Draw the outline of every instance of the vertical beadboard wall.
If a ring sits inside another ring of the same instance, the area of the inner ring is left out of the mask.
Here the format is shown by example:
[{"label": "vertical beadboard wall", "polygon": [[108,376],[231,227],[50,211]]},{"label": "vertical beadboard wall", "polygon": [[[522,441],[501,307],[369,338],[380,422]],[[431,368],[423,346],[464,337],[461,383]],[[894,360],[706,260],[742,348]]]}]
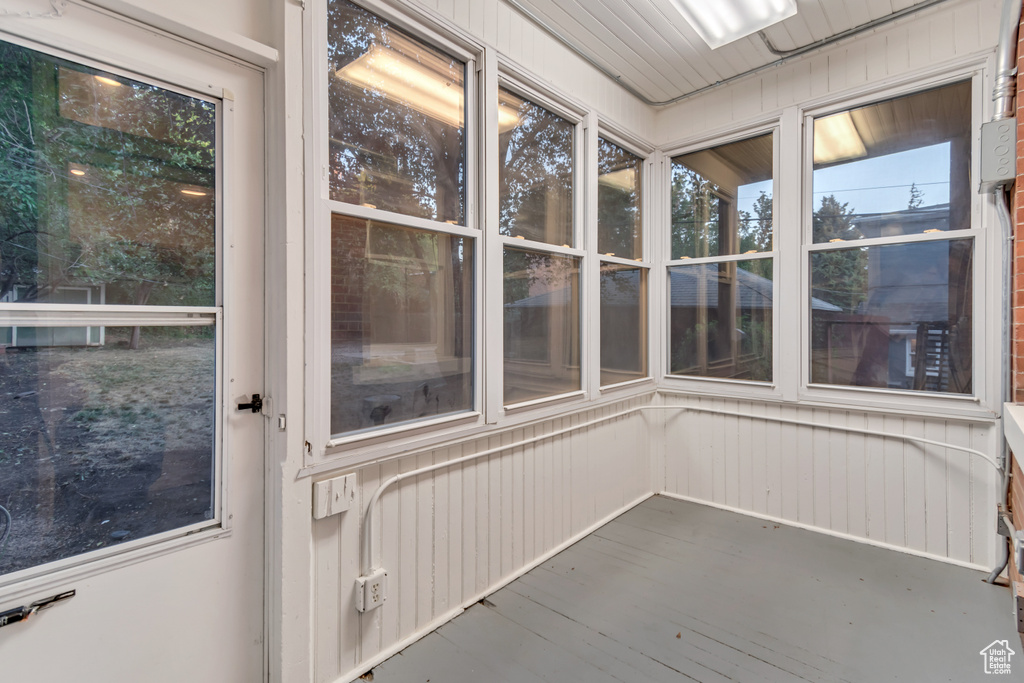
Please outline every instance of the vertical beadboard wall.
[{"label": "vertical beadboard wall", "polygon": [[[997,486],[995,470],[980,458],[958,451],[889,438],[709,413],[664,411],[665,427],[663,462],[664,492],[721,506],[981,568],[990,568],[995,563]],[[1001,434],[996,424],[988,423],[728,399],[666,395],[665,404],[694,406],[709,409],[915,436],[998,454]]]},{"label": "vertical beadboard wall", "polygon": [[655,140],[661,143],[671,143],[719,129],[740,126],[746,121],[777,113],[782,109],[929,68],[935,64],[992,50],[997,42],[1001,3],[997,0],[944,3],[936,8],[838,43],[832,47],[746,77],[660,110],[655,121]]},{"label": "vertical beadboard wall", "polygon": [[393,475],[552,432],[648,404],[649,394],[532,425],[502,431],[477,441],[396,459],[357,470],[360,494],[352,510],[313,523],[315,673],[317,683],[349,679],[362,673],[378,655],[450,618],[454,611],[474,602],[542,556],[651,493],[649,422],[661,417],[636,412],[527,446],[514,448],[393,485],[382,497],[377,514],[377,533],[383,567],[388,571],[387,600],[381,608],[360,615],[355,609],[354,584],[359,573],[360,531],[365,505],[380,483]]},{"label": "vertical beadboard wall", "polygon": [[571,96],[593,108],[601,118],[606,119],[643,139],[650,139],[653,133],[654,111],[562,44],[554,39],[501,0],[421,0],[409,4],[421,5],[498,50],[516,64],[520,65],[554,87],[556,91]]}]

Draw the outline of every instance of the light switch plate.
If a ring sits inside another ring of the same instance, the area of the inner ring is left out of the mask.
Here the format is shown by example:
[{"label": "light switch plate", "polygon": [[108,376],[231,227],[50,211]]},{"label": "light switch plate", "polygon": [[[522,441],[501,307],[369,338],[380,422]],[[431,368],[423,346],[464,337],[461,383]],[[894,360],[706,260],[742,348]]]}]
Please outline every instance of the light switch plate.
[{"label": "light switch plate", "polygon": [[313,483],[313,519],[322,519],[348,510],[355,501],[356,491],[356,474],[352,473]]}]

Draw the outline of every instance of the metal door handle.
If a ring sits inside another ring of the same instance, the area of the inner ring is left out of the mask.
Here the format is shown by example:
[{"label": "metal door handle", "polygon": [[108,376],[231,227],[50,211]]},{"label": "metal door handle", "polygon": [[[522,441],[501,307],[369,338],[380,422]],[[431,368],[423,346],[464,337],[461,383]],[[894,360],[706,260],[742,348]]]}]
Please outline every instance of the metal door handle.
[{"label": "metal door handle", "polygon": [[257,413],[261,412],[263,405],[263,401],[259,393],[252,395],[252,401],[248,403],[240,403],[236,406],[238,410],[251,410],[252,413]]}]

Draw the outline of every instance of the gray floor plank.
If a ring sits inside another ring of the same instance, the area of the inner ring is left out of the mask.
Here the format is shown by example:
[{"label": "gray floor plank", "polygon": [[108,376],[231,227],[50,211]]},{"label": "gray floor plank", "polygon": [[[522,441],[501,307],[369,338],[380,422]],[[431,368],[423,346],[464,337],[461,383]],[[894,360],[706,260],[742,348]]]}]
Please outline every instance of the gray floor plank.
[{"label": "gray floor plank", "polygon": [[[1018,645],[1008,590],[984,584],[979,572],[672,499],[655,497],[626,513],[490,597],[487,605],[478,605],[374,670],[376,683],[430,682],[434,683],[643,682],[700,681],[704,683],[769,682],[986,681],[980,650],[997,638]],[[1013,665],[1024,674],[1024,651]]]},{"label": "gray floor plank", "polygon": [[540,603],[516,593],[512,588],[506,588],[491,597],[494,607],[502,614],[533,631],[546,633],[555,644],[578,657],[586,659],[624,683],[632,683],[636,681],[649,681],[653,683],[671,683],[679,680],[679,673],[650,657],[619,642],[590,625],[582,623],[552,610],[550,605]]}]

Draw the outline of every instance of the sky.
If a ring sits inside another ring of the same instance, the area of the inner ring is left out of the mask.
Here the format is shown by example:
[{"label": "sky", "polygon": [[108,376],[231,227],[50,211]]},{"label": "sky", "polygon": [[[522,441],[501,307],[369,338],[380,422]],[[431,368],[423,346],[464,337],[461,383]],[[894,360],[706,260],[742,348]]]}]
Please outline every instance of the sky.
[{"label": "sky", "polygon": [[[840,202],[849,204],[849,209],[857,213],[877,213],[907,209],[911,185],[916,184],[921,193],[921,206],[947,203],[949,199],[950,144],[947,142],[888,155],[854,161],[813,171],[814,208],[819,207],[823,196],[834,194]],[[762,190],[771,194],[772,180],[741,186],[738,190],[737,208],[753,213],[753,205]]]}]

